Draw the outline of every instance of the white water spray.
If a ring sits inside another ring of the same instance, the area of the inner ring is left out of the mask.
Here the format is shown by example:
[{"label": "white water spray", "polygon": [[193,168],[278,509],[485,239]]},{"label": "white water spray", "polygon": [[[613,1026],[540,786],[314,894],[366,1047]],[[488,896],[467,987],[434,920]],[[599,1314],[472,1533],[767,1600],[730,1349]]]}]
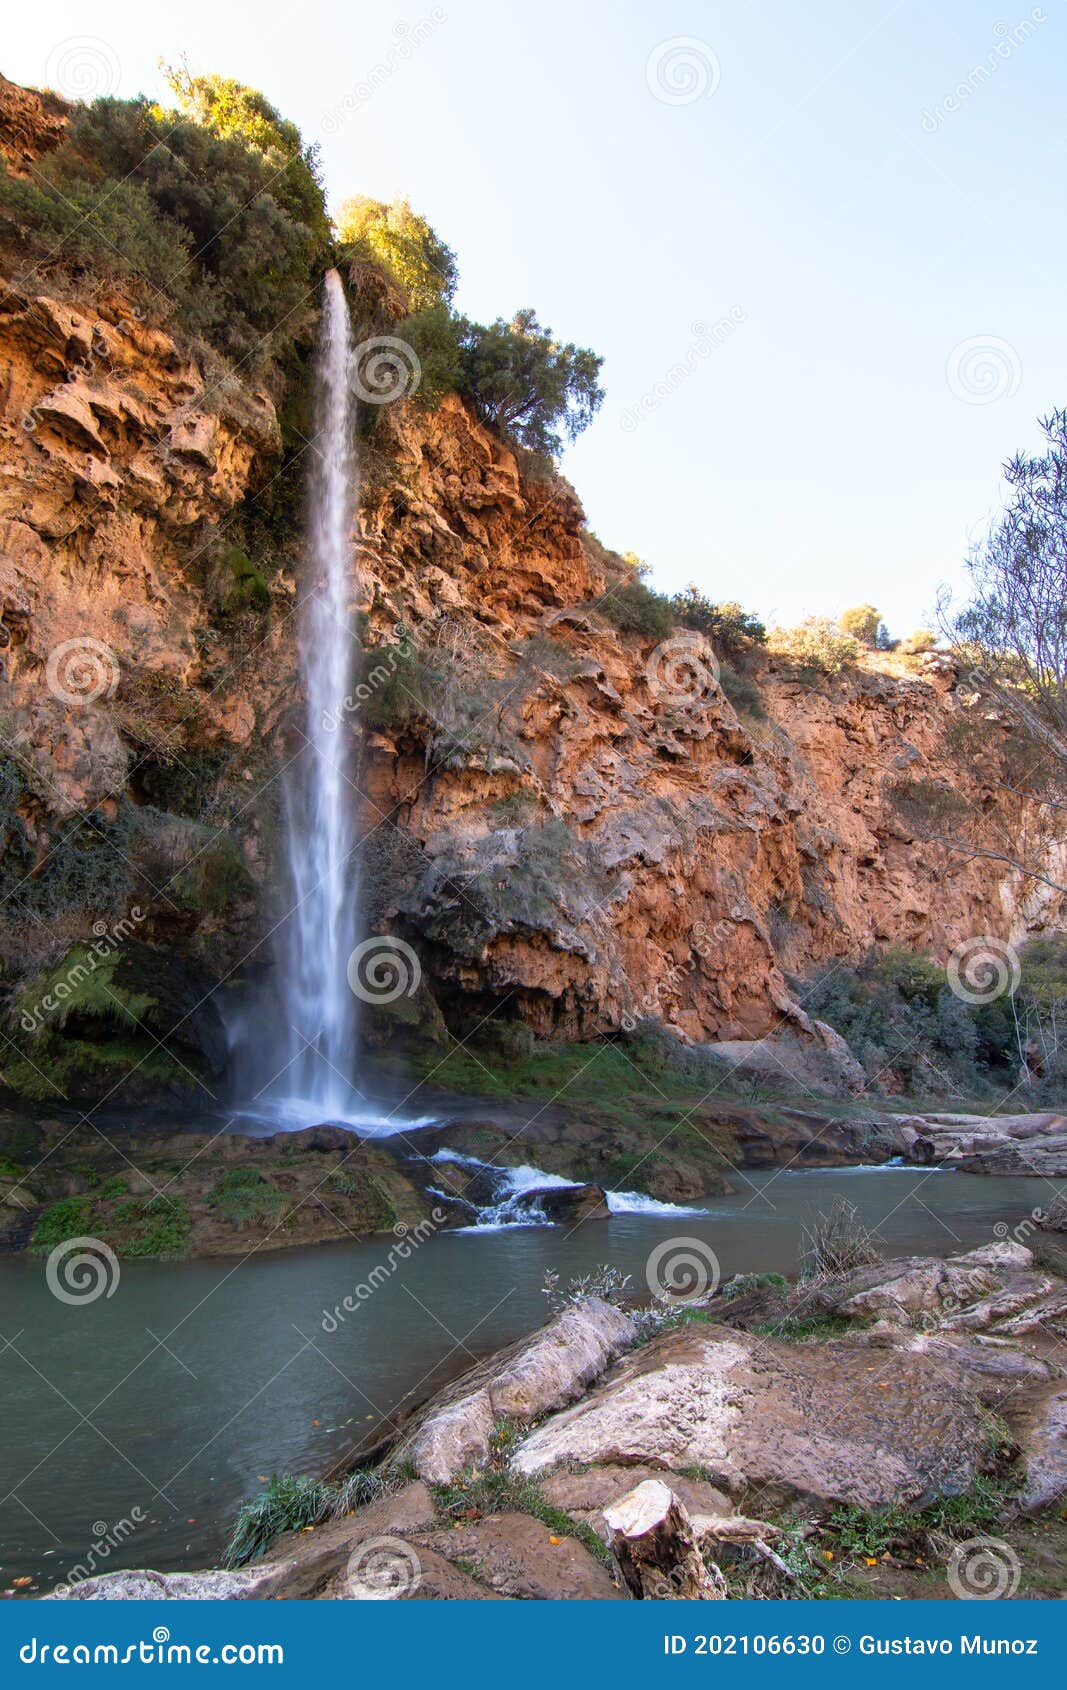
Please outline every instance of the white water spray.
[{"label": "white water spray", "polygon": [[349,626],[349,538],[356,502],[357,471],[351,380],[352,347],[348,311],[340,276],[332,269],[326,276],[315,376],[315,417],[308,528],[308,568],[300,614],[300,656],[306,684],[305,743],[289,770],[285,790],[292,913],[286,923],[279,984],[287,1026],[289,1064],[271,1091],[289,1100],[293,1114],[311,1120],[352,1119],[360,1103],[354,1088],[357,1002],[347,982],[347,966],[357,934],[356,794],[347,769],[351,729],[345,713],[353,673],[355,644]]}]

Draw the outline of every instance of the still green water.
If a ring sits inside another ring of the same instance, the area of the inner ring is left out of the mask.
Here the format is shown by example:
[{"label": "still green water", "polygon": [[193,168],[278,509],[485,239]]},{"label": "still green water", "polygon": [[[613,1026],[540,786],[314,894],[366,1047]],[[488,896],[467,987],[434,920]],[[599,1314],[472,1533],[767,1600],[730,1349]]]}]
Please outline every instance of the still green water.
[{"label": "still green water", "polygon": [[[0,1588],[30,1574],[43,1589],[63,1580],[107,1531],[122,1540],[98,1570],[140,1565],[165,1570],[209,1564],[218,1554],[237,1506],[275,1471],[320,1471],[412,1398],[544,1319],[543,1274],[550,1267],[566,1279],[610,1260],[644,1288],[647,1256],[672,1237],[697,1237],[716,1252],[724,1277],[743,1271],[795,1272],[804,1225],[842,1194],[855,1204],[888,1253],[951,1253],[1002,1236],[1052,1200],[1048,1182],[901,1169],[738,1174],[738,1194],[710,1200],[706,1214],[618,1215],[576,1228],[530,1227],[434,1236],[389,1272],[390,1238],[259,1257],[184,1263],[124,1262],[114,1295],[69,1307],[49,1293],[43,1260],[0,1260]],[[379,1268],[368,1300],[340,1323],[327,1317]]]}]

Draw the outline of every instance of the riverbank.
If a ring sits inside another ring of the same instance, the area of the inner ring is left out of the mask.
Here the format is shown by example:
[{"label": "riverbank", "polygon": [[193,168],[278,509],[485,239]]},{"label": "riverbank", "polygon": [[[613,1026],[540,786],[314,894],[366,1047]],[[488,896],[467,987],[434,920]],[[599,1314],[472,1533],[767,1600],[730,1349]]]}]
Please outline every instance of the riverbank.
[{"label": "riverbank", "polygon": [[801,1108],[784,1100],[748,1104],[701,1097],[646,1098],[643,1110],[531,1098],[468,1098],[435,1091],[419,1099],[432,1112],[417,1119],[385,1109],[375,1137],[330,1124],[277,1133],[269,1122],[230,1116],[187,1130],[180,1119],[106,1122],[99,1131],[75,1118],[32,1121],[13,1111],[0,1112],[0,1254],[49,1251],[78,1236],[98,1239],[120,1259],[207,1258],[295,1248],[416,1228],[452,1228],[485,1222],[504,1204],[503,1220],[578,1222],[642,1201],[685,1208],[737,1189],[738,1178],[757,1168],[807,1169],[914,1163],[996,1176],[1067,1175],[1067,1116],[1057,1115],[976,1116],[878,1112],[852,1104]]},{"label": "riverbank", "polygon": [[728,1597],[1058,1596],[1067,1570],[1067,1530],[1060,1512],[1067,1487],[1067,1284],[1020,1243],[999,1241],[952,1256],[873,1261],[862,1234],[828,1226],[819,1237],[825,1255],[793,1286],[774,1276],[747,1275],[695,1296],[634,1310],[613,1275],[559,1294],[547,1326],[476,1364],[406,1423],[376,1467],[348,1473],[336,1483],[279,1479],[242,1511],[231,1550],[238,1567],[179,1574],[132,1572],[72,1582],[69,1597],[619,1599],[634,1595]]}]

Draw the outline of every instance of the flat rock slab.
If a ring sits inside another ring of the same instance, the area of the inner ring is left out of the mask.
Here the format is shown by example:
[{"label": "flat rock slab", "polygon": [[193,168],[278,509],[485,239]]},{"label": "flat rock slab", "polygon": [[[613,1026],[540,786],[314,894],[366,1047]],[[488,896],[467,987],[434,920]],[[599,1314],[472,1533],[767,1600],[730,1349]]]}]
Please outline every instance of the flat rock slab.
[{"label": "flat rock slab", "polygon": [[566,1463],[654,1467],[674,1472],[696,1465],[734,1498],[760,1491],[756,1511],[797,1496],[820,1503],[845,1502],[864,1507],[915,1502],[970,1486],[985,1444],[983,1413],[964,1370],[945,1359],[843,1343],[793,1345],[725,1329],[691,1327],[663,1335],[615,1367],[605,1381],[579,1404],[550,1417],[517,1448],[512,1465],[525,1474],[542,1473]]},{"label": "flat rock slab", "polygon": [[424,1547],[450,1560],[463,1562],[478,1579],[500,1595],[526,1600],[615,1600],[624,1598],[604,1567],[574,1538],[553,1533],[540,1521],[526,1514],[504,1513],[420,1538],[417,1549],[421,1555]]}]

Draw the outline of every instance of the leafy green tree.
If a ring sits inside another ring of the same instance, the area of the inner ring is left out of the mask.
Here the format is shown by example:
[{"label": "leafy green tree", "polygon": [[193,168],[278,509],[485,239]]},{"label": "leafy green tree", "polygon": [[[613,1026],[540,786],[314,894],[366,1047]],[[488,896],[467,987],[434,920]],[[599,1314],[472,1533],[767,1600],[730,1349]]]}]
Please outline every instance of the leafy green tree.
[{"label": "leafy green tree", "polygon": [[523,309],[509,324],[500,319],[486,328],[461,319],[459,331],[462,390],[483,421],[532,451],[555,458],[566,439],[574,440],[592,420],[604,397],[598,380],[603,359],[590,350],[557,341],[549,330],[541,326],[533,309]]},{"label": "leafy green tree", "polygon": [[462,366],[457,319],[442,302],[408,316],[395,331],[411,346],[419,361],[421,372],[418,399],[420,403],[431,408],[437,405],[446,394],[459,391],[462,383]]},{"label": "leafy green tree", "polygon": [[338,240],[382,265],[394,276],[406,293],[413,313],[423,313],[451,302],[459,276],[454,252],[439,238],[426,220],[413,211],[406,198],[387,204],[362,196],[345,200],[337,216]]},{"label": "leafy green tree", "polygon": [[654,640],[663,640],[672,633],[675,623],[669,599],[647,587],[638,577],[613,584],[595,603],[595,607],[621,631],[635,632]]}]

